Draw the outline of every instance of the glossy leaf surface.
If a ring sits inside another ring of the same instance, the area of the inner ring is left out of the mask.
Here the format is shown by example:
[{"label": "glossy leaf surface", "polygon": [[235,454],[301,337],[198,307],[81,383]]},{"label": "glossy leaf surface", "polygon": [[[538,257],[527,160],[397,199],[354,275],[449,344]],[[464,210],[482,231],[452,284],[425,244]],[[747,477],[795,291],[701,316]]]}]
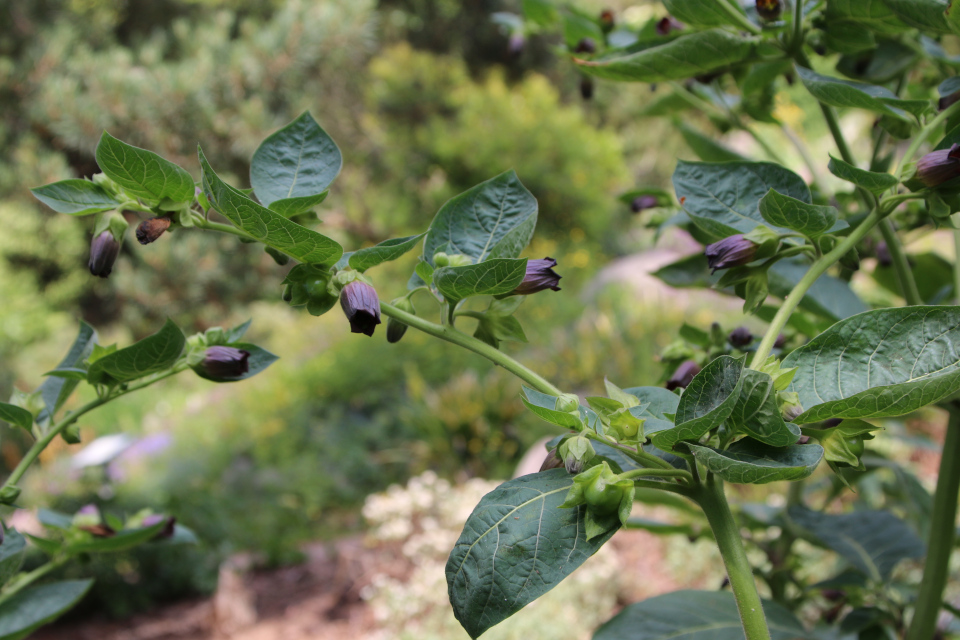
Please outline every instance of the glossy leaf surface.
[{"label": "glossy leaf surface", "polygon": [[103,172],[132,196],[158,203],[165,200],[176,203],[187,203],[193,200],[195,193],[194,180],[186,170],[154,153],[125,143],[104,132],[96,149],[95,155],[97,163]]},{"label": "glossy leaf surface", "polygon": [[87,215],[114,209],[120,205],[119,201],[99,185],[88,180],[78,179],[70,179],[30,189],[34,196],[55,211],[66,214],[75,215]]},{"label": "glossy leaf surface", "polygon": [[781,447],[773,447],[745,437],[724,451],[689,443],[691,451],[698,461],[725,481],[742,484],[763,484],[776,481],[796,481],[810,476],[819,464],[824,454],[823,448],[818,444],[796,445]]}]

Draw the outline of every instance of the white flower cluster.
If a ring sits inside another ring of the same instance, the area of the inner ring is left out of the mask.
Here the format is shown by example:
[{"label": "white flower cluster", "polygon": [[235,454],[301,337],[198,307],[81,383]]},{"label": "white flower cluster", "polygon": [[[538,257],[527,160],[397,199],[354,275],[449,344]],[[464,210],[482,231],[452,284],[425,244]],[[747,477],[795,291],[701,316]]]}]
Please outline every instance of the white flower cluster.
[{"label": "white flower cluster", "polygon": [[[483,496],[500,483],[476,479],[454,486],[429,471],[410,480],[406,487],[392,486],[384,493],[368,496],[362,512],[371,528],[370,535],[373,542],[385,545],[397,545],[403,560],[409,564],[406,580],[399,580],[384,573],[376,575],[360,594],[370,603],[381,630],[374,640],[448,640],[469,638],[455,620],[448,600],[444,569],[447,557],[460,534],[466,519]],[[535,611],[522,611],[484,634],[485,640],[525,640],[531,637],[557,637],[587,640],[597,626],[612,615],[618,594],[617,563],[613,550],[605,547],[554,590],[526,607]]]}]

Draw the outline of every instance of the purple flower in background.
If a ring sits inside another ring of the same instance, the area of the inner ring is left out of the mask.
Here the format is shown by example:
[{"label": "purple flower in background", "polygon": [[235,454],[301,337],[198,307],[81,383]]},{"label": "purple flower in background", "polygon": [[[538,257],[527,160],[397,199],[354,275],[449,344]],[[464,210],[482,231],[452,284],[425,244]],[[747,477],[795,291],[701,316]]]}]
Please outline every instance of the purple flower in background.
[{"label": "purple flower in background", "polygon": [[731,345],[737,348],[742,348],[749,345],[753,340],[753,336],[749,329],[741,326],[730,332],[727,339]]},{"label": "purple flower in background", "polygon": [[685,388],[690,384],[692,380],[702,369],[695,360],[687,360],[680,364],[674,373],[666,383],[667,390],[674,390],[678,388]]}]

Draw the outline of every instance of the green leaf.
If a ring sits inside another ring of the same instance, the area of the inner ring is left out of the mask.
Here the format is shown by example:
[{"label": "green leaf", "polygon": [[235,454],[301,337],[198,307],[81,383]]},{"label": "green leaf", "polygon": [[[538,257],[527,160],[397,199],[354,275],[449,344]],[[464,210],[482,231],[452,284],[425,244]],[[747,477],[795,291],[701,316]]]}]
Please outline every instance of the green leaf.
[{"label": "green leaf", "polygon": [[0,402],[0,420],[5,421],[14,426],[21,427],[29,432],[32,428],[34,420],[33,414],[29,411],[19,406],[3,402]]},{"label": "green leaf", "polygon": [[329,191],[325,191],[318,195],[282,199],[271,202],[268,208],[286,218],[290,218],[310,210],[324,201],[329,193]]},{"label": "green leaf", "polygon": [[883,0],[889,9],[904,23],[920,30],[925,33],[941,33],[946,34],[951,32],[944,14],[948,7],[948,0]]},{"label": "green leaf", "polygon": [[663,4],[669,14],[684,24],[699,27],[715,27],[727,25],[739,27],[739,23],[734,20],[727,11],[723,10],[719,4],[712,0],[664,0]]},{"label": "green leaf", "polygon": [[121,203],[102,187],[91,181],[80,179],[69,179],[30,189],[34,196],[56,212],[73,215],[85,215],[97,213],[117,208]]},{"label": "green leaf", "polygon": [[385,262],[395,260],[403,255],[415,246],[425,233],[417,235],[387,240],[372,247],[363,248],[352,253],[349,258],[349,265],[358,271],[362,272]]},{"label": "green leaf", "polygon": [[897,178],[890,174],[863,170],[831,156],[828,164],[828,168],[832,174],[867,190],[877,195],[897,185]]},{"label": "green leaf", "polygon": [[796,443],[802,433],[796,425],[786,423],[782,417],[778,404],[774,382],[770,375],[751,369],[745,369],[740,396],[728,421],[739,430],[759,441],[774,447],[785,447]]},{"label": "green leaf", "polygon": [[839,322],[788,356],[782,366],[799,368],[789,389],[796,392],[805,411],[794,421],[798,423],[817,422],[831,418],[877,418],[905,414],[942,399],[960,390],[960,354],[955,347],[960,337],[960,307],[913,306],[869,311]]},{"label": "green leaf", "polygon": [[104,132],[95,151],[96,161],[103,173],[124,189],[129,195],[153,202],[169,201],[176,203],[185,203],[193,201],[195,193],[195,187],[193,179],[187,171],[155,153],[129,145]]},{"label": "green leaf", "polygon": [[15,594],[0,606],[0,640],[19,640],[26,637],[37,628],[54,620],[77,604],[93,584],[93,579],[57,582],[28,588]]},{"label": "green leaf", "polygon": [[[869,309],[852,290],[847,282],[827,274],[820,276],[801,301],[800,308],[830,319],[837,320],[849,317]],[[799,259],[787,259],[779,261],[767,270],[770,292],[777,297],[785,298],[798,282],[809,270],[809,263]]]},{"label": "green leaf", "polygon": [[740,393],[743,367],[743,361],[729,356],[723,355],[710,362],[693,379],[680,398],[677,408],[674,427],[652,435],[653,445],[667,452],[679,441],[697,439],[710,430],[718,426],[731,415]]},{"label": "green leaf", "polygon": [[[309,112],[305,112],[292,122],[269,136],[259,145],[252,158],[250,170],[250,182],[257,197],[263,205],[279,212],[298,207],[304,207],[305,198],[319,197],[339,174],[342,164],[342,155],[335,142],[319,125]],[[319,203],[318,201],[302,209],[306,210]]]},{"label": "green leaf", "polygon": [[870,578],[877,581],[889,579],[894,568],[899,562],[905,559],[922,557],[925,553],[924,543],[908,525],[888,511],[863,510],[841,515],[826,514],[799,507],[790,507],[788,514],[793,524],[809,533],[818,543],[836,552],[854,567]]},{"label": "green leaf", "polygon": [[907,115],[902,109],[911,110],[918,107],[910,101],[902,101],[891,91],[882,86],[850,81],[822,75],[797,65],[796,70],[805,87],[816,99],[825,104],[837,107],[861,108],[889,116],[905,119]]},{"label": "green leaf", "polygon": [[685,35],[666,43],[629,54],[591,61],[575,60],[582,71],[598,77],[613,80],[639,82],[661,82],[686,78],[709,73],[743,61],[753,56],[755,52],[755,42],[732,34],[724,30],[714,29]]},{"label": "green leaf", "polygon": [[[911,271],[916,282],[921,299],[932,304],[949,299],[953,292],[953,265],[938,254],[930,252],[909,255]],[[898,296],[902,295],[898,277],[895,266],[878,264],[870,275],[881,286]]]},{"label": "green leaf", "polygon": [[537,201],[518,179],[515,172],[511,170],[482,183],[447,201],[437,213],[425,238],[423,258],[432,266],[435,253],[442,251],[451,255],[458,254],[468,256],[477,264],[494,258],[517,258],[530,241],[536,224],[538,207]]},{"label": "green leaf", "polygon": [[763,484],[776,481],[796,481],[810,476],[819,464],[824,454],[823,448],[817,444],[795,445],[783,447],[773,447],[745,437],[724,451],[689,443],[690,450],[700,463],[726,481],[741,484]]},{"label": "green leaf", "polygon": [[218,212],[256,239],[304,263],[330,266],[336,263],[343,253],[342,247],[334,241],[320,234],[296,224],[279,214],[256,203],[222,181],[211,168],[202,151],[197,149],[202,170],[202,183],[205,195]]},{"label": "green leaf", "polygon": [[[726,591],[702,591],[682,590],[661,595],[629,605],[595,632],[592,640],[743,640],[744,634],[734,595]],[[763,601],[763,609],[769,628],[771,640],[806,640],[816,637],[807,633],[792,612],[775,602]]]},{"label": "green leaf", "polygon": [[537,391],[529,388],[524,385],[521,400],[528,409],[546,421],[559,426],[578,430],[582,428],[582,419],[576,414],[556,410],[556,403],[558,398]]},{"label": "green leaf", "polygon": [[779,193],[804,203],[812,202],[809,189],[801,177],[776,163],[726,162],[720,163],[690,162],[679,160],[673,176],[673,182],[677,196],[686,212],[697,225],[709,234],[719,238],[740,233],[748,233],[759,225],[767,224],[759,210],[759,202],[772,189]]},{"label": "green leaf", "polygon": [[660,268],[652,274],[665,283],[675,288],[709,288],[718,280],[720,276],[712,277],[707,259],[702,251],[686,257]]},{"label": "green leaf", "polygon": [[672,428],[675,422],[665,414],[676,415],[680,398],[677,394],[661,387],[632,387],[624,389],[624,392],[637,398],[643,407],[641,417],[647,418],[644,427],[644,432],[648,437],[657,432]]},{"label": "green leaf", "polygon": [[[37,423],[42,427],[49,425],[54,416],[78,385],[79,380],[56,377],[49,377],[36,389],[41,395],[45,406],[36,417]],[[56,369],[66,369],[79,368],[92,352],[97,340],[97,332],[88,324],[81,320],[79,332],[70,349],[58,365]]]},{"label": "green leaf", "polygon": [[527,475],[505,483],[483,498],[468,519],[446,565],[446,575],[450,600],[456,617],[467,632],[475,638],[550,590],[591,556],[611,537],[618,527],[588,541],[585,530],[585,507],[558,509],[574,480],[564,469],[553,470]]},{"label": "green leaf", "polygon": [[890,8],[884,0],[831,0],[827,5],[827,21],[831,24],[837,21],[850,21],[868,28],[880,34],[893,35],[909,29]]},{"label": "green leaf", "polygon": [[177,325],[168,319],[160,331],[123,349],[118,350],[97,360],[90,367],[87,378],[93,383],[115,384],[132,381],[170,368],[177,362],[184,348],[186,341],[184,334]]},{"label": "green leaf", "polygon": [[231,377],[221,377],[208,375],[198,368],[194,371],[201,377],[216,382],[231,382],[243,380],[253,377],[267,368],[274,362],[279,359],[276,355],[254,344],[239,342],[241,343],[231,343],[230,346],[247,351],[250,355],[248,359],[248,371],[239,376]]},{"label": "green leaf", "polygon": [[850,21],[835,21],[825,24],[826,44],[831,50],[852,55],[876,49],[877,43],[874,33],[857,23]]},{"label": "green leaf", "polygon": [[437,289],[447,300],[455,303],[465,298],[480,295],[500,295],[510,293],[520,285],[526,273],[527,259],[491,259],[478,264],[453,267],[440,267],[433,273],[433,282]]},{"label": "green leaf", "polygon": [[839,213],[836,208],[829,206],[814,205],[781,194],[772,189],[759,202],[759,210],[764,220],[777,227],[784,227],[799,232],[812,239],[817,237],[831,230],[837,222]]},{"label": "green leaf", "polygon": [[102,553],[123,551],[143,544],[155,538],[166,526],[166,522],[161,522],[152,526],[120,531],[115,535],[108,537],[96,537],[91,535],[88,539],[72,542],[67,547],[68,552],[72,554],[85,553]]},{"label": "green leaf", "polygon": [[711,137],[679,120],[676,125],[688,146],[700,160],[711,162],[746,161],[745,157],[721,144]]},{"label": "green leaf", "polygon": [[602,43],[604,40],[603,32],[597,22],[584,15],[577,12],[568,10],[563,13],[563,27],[564,41],[570,49],[574,49],[583,38],[589,38],[593,39],[595,43]]},{"label": "green leaf", "polygon": [[13,528],[6,528],[3,542],[0,546],[0,585],[6,584],[20,569],[26,550],[26,542],[23,536]]}]

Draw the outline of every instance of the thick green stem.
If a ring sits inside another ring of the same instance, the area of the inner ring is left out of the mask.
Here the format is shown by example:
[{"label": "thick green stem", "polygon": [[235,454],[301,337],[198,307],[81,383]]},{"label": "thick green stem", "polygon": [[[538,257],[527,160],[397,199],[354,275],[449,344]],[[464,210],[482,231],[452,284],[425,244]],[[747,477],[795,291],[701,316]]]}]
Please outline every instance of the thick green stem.
[{"label": "thick green stem", "polygon": [[794,9],[792,19],[792,34],[790,42],[790,47],[793,52],[802,51],[803,41],[803,0],[794,0]]},{"label": "thick green stem", "polygon": [[905,640],[926,640],[933,638],[949,572],[949,560],[954,544],[958,498],[960,487],[960,408],[952,405],[949,409],[949,418],[934,497],[926,559],[915,611]]},{"label": "thick green stem", "polygon": [[879,228],[886,244],[895,270],[897,275],[901,291],[908,305],[923,305],[923,300],[919,293],[918,288],[899,238],[888,220],[884,220],[879,223]]},{"label": "thick green stem", "polygon": [[882,211],[878,208],[872,211],[858,226],[831,251],[813,263],[809,270],[786,297],[783,304],[771,322],[769,327],[752,359],[750,367],[755,369],[762,365],[769,355],[778,336],[803,297],[816,280],[822,275],[863,238],[883,217]]},{"label": "thick green stem", "polygon": [[389,304],[381,302],[380,306],[382,313],[403,323],[433,336],[465,348],[478,354],[509,371],[534,388],[541,392],[556,396],[562,395],[562,391],[541,376],[494,347],[480,340],[467,335],[451,326],[442,326],[401,310]]},{"label": "thick green stem", "polygon": [[693,482],[693,478],[690,472],[680,469],[637,469],[625,472],[618,476],[622,479],[630,479],[648,477],[680,478],[688,482]]},{"label": "thick green stem", "polygon": [[710,473],[704,486],[702,485],[695,498],[700,505],[711,527],[726,568],[731,587],[735,597],[745,635],[746,640],[771,640],[751,566],[745,552],[739,530],[728,505],[724,492],[722,480]]}]

